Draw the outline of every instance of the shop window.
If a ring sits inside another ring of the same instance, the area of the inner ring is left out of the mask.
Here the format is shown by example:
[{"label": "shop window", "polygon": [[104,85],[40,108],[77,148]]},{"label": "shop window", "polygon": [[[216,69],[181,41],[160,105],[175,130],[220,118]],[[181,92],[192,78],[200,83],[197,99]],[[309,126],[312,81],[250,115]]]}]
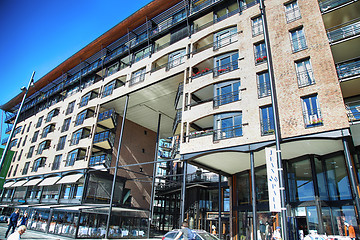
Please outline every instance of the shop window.
[{"label": "shop window", "polygon": [[60,185],[53,185],[49,186],[44,186],[44,188],[42,196],[43,199],[58,199],[59,195],[58,196],[59,192]]}]

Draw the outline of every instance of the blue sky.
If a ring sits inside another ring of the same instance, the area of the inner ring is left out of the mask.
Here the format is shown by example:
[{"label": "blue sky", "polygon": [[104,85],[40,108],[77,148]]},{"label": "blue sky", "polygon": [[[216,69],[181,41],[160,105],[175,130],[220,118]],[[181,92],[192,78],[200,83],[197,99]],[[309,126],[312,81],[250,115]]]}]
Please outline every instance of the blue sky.
[{"label": "blue sky", "polygon": [[[35,82],[72,55],[120,22],[151,1],[152,0],[135,0],[131,1],[123,0],[23,0],[0,0],[0,30],[1,34],[0,41],[0,70],[1,74],[0,105],[4,104],[19,93],[22,86],[27,86],[29,80],[33,71],[36,71],[35,78]],[[3,124],[3,131],[7,126]]]}]

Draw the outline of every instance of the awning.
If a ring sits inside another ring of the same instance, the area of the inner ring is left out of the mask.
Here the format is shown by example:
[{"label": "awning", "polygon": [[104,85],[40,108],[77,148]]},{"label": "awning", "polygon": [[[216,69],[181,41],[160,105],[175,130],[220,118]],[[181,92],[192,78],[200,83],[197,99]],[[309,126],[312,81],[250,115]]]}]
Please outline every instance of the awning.
[{"label": "awning", "polygon": [[44,179],[38,186],[48,186],[53,185],[62,177],[56,176],[54,177],[49,177]]},{"label": "awning", "polygon": [[71,174],[73,175],[68,175],[61,178],[57,183],[57,184],[61,184],[76,183],[82,176],[83,178],[83,174]]},{"label": "awning", "polygon": [[22,186],[29,180],[21,180],[16,182],[10,187],[17,187]]},{"label": "awning", "polygon": [[8,188],[12,186],[15,182],[11,181],[12,182],[8,182],[3,185],[3,188]]},{"label": "awning", "polygon": [[33,179],[24,184],[23,186],[34,186],[38,184],[42,179],[40,178],[35,178],[37,179]]}]

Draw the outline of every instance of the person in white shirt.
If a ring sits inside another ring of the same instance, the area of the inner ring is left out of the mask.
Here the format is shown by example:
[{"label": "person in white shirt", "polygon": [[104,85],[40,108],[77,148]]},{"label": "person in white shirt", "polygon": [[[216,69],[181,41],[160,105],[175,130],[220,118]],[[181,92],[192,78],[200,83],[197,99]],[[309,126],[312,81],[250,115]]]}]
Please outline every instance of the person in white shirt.
[{"label": "person in white shirt", "polygon": [[7,240],[20,240],[22,234],[25,233],[26,229],[26,226],[25,225],[21,225],[18,229],[7,238]]}]

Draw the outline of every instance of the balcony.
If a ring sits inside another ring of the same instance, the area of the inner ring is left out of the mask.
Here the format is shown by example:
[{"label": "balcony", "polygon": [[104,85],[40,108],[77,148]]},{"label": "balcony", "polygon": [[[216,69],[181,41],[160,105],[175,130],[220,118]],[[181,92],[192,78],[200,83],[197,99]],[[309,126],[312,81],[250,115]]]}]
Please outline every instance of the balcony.
[{"label": "balcony", "polygon": [[182,105],[183,89],[183,83],[180,83],[178,87],[177,93],[175,99],[174,103],[175,109],[180,109]]},{"label": "balcony", "polygon": [[111,166],[111,156],[112,155],[103,153],[104,154],[95,154],[90,157],[89,166],[92,167],[105,167],[107,168]]},{"label": "balcony", "polygon": [[99,113],[98,120],[98,125],[103,128],[104,127],[108,129],[112,129],[116,127],[117,117],[117,115],[114,109],[110,109],[103,112]]},{"label": "balcony", "polygon": [[178,124],[181,123],[182,117],[182,110],[178,110],[176,113],[176,115],[174,119],[173,126],[173,133],[176,133],[178,129]]},{"label": "balcony", "polygon": [[350,123],[358,122],[360,119],[360,101],[354,101],[350,102],[346,102],[346,109],[348,118]]},{"label": "balcony", "polygon": [[129,86],[132,86],[136,84],[144,81],[145,79],[145,73],[132,77],[129,81]]},{"label": "balcony", "polygon": [[345,39],[351,38],[355,36],[360,34],[360,20],[359,18],[348,22],[334,27],[329,29],[327,29],[327,33],[329,41],[332,44]]},{"label": "balcony", "polygon": [[213,129],[206,129],[208,130],[203,130],[190,132],[188,138],[189,136],[189,139],[197,138],[205,136],[213,135],[214,131]]},{"label": "balcony", "polygon": [[203,1],[199,0],[201,1],[192,1],[191,10],[190,9],[190,14],[194,14],[202,10],[203,9],[204,9],[215,3],[223,1],[221,0],[207,0]]},{"label": "balcony", "polygon": [[236,126],[224,127],[226,128],[217,129],[213,131],[214,139],[214,141],[218,141],[219,140],[231,138],[238,137],[242,136],[242,125],[234,125]]},{"label": "balcony", "polygon": [[340,81],[344,81],[348,79],[348,78],[352,78],[358,76],[360,73],[360,58],[356,58],[358,59],[352,59],[341,63],[337,63],[336,65],[338,77],[339,77]]},{"label": "balcony", "polygon": [[104,132],[96,133],[94,137],[93,142],[94,145],[104,149],[110,149],[113,147],[114,143],[115,137],[113,133],[109,131],[102,131]]},{"label": "balcony", "polygon": [[227,93],[217,96],[214,97],[213,102],[213,106],[216,107],[229,103],[241,100],[241,90],[236,90],[238,91],[235,91]]},{"label": "balcony", "polygon": [[213,70],[214,77],[216,77],[223,74],[233,71],[238,69],[238,60],[236,60],[234,61],[226,64],[222,64],[222,65],[215,68]]},{"label": "balcony", "polygon": [[14,120],[15,120],[17,112],[15,113],[6,112],[5,123],[9,123],[13,121]]},{"label": "balcony", "polygon": [[10,134],[13,127],[13,125],[10,125],[6,128],[5,133],[6,134]]},{"label": "balcony", "polygon": [[5,137],[7,138],[2,139],[1,143],[2,145],[6,145],[8,141],[9,137]]},{"label": "balcony", "polygon": [[358,0],[326,0],[324,1],[320,1],[319,4],[321,12],[323,13],[336,8],[350,4],[357,1]]}]

